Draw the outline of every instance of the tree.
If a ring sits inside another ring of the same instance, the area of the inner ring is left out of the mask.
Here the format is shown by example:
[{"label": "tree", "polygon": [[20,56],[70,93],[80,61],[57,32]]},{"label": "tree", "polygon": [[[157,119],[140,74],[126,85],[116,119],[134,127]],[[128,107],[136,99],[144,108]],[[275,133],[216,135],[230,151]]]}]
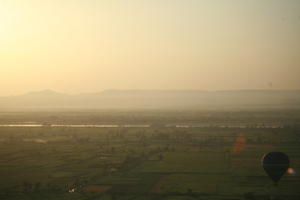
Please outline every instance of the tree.
[{"label": "tree", "polygon": [[159,154],[159,159],[160,161],[164,159],[162,158],[164,158],[162,154]]}]

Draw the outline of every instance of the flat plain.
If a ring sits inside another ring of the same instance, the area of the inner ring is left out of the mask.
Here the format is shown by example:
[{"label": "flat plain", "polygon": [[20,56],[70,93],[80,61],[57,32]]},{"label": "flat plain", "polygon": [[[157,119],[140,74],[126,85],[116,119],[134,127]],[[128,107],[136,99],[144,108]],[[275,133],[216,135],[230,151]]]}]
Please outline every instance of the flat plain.
[{"label": "flat plain", "polygon": [[[66,112],[46,113],[0,113],[0,199],[96,199],[244,199],[266,199],[275,197],[279,199],[299,199],[300,177],[300,111],[283,111],[276,111],[218,112],[162,111],[84,112],[70,113]],[[282,151],[290,157],[290,168],[276,187],[264,171],[261,164],[262,155],[272,151]]]}]

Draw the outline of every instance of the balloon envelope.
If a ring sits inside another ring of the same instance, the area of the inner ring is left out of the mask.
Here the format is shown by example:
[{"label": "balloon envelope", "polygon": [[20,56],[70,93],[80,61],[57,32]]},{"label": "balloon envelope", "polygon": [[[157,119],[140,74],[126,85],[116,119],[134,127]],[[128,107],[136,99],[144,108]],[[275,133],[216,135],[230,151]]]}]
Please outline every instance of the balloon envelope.
[{"label": "balloon envelope", "polygon": [[273,181],[274,181],[276,185],[277,183],[281,178],[287,170],[289,167],[289,157],[283,153],[281,152],[271,152],[263,156],[262,163],[263,167],[266,172]]}]

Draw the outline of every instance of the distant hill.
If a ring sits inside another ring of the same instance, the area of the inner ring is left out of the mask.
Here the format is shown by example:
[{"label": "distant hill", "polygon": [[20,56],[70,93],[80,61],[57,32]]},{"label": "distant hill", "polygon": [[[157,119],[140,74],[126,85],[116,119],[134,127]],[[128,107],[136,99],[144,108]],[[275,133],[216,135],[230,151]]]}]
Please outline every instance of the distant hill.
[{"label": "distant hill", "polygon": [[36,110],[69,109],[262,109],[285,108],[300,108],[300,90],[243,90],[221,91],[208,91],[186,90],[108,90],[97,93],[86,93],[75,95],[71,95],[63,93],[59,93],[51,90],[42,90],[44,91],[31,92],[23,95],[4,97],[0,97],[0,110],[16,110],[31,109]]}]

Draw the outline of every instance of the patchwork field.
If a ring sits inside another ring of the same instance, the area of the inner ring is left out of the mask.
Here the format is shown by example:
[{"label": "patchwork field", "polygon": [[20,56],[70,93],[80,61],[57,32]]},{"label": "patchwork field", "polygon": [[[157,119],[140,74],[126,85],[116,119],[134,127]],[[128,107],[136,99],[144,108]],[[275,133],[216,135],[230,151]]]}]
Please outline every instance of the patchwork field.
[{"label": "patchwork field", "polygon": [[[35,127],[0,127],[0,199],[96,199],[217,199],[267,199],[273,197],[280,199],[299,199],[300,178],[298,174],[300,170],[300,130],[299,125],[273,128],[259,127],[240,128],[236,127],[169,127],[165,126],[135,127],[53,127],[49,126]],[[264,171],[261,165],[261,156],[271,151],[282,151],[290,157],[290,168],[279,183],[278,187],[274,186],[271,180]]]}]

